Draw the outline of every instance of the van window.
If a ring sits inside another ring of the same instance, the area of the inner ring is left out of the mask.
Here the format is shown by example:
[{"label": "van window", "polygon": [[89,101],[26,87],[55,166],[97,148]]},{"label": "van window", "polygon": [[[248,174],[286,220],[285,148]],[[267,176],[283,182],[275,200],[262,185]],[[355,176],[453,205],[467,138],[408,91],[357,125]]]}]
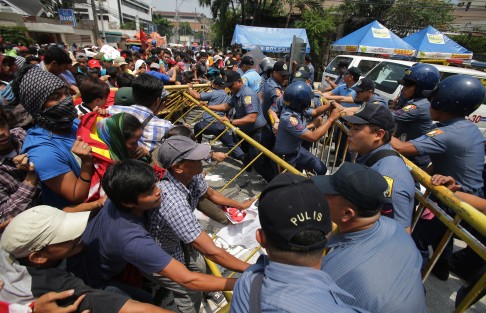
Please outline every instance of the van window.
[{"label": "van window", "polygon": [[377,89],[389,94],[393,94],[398,86],[398,80],[402,78],[406,69],[410,67],[408,65],[392,63],[382,62],[370,71],[366,77],[372,79],[375,83]]},{"label": "van window", "polygon": [[361,60],[358,65],[357,67],[362,71],[362,74],[363,76],[376,66],[381,61],[365,60]]},{"label": "van window", "polygon": [[338,70],[338,63],[343,60],[348,60],[346,61],[351,62],[352,60],[352,58],[348,57],[335,57],[327,66],[325,71],[328,75],[329,74],[339,75]]}]

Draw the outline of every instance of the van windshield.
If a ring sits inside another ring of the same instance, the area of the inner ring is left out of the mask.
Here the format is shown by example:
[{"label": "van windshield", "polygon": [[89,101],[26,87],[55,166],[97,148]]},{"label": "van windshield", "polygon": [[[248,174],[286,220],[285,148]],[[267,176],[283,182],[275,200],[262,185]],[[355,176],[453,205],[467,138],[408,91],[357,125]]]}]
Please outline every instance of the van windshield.
[{"label": "van windshield", "polygon": [[338,70],[338,63],[343,60],[350,62],[352,61],[352,58],[348,57],[338,57],[340,56],[336,57],[327,65],[325,72],[328,74],[330,74],[339,75]]},{"label": "van windshield", "polygon": [[382,62],[369,72],[366,77],[374,81],[376,85],[376,89],[389,94],[393,94],[399,85],[398,80],[402,78],[406,69],[410,67],[403,64],[399,64],[384,62]]}]

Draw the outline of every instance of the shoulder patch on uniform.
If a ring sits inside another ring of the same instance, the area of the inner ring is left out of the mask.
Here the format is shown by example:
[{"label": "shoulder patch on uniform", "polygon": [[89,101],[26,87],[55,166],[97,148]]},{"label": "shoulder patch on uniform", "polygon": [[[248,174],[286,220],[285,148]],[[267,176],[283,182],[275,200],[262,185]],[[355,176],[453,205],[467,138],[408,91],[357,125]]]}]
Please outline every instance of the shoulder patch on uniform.
[{"label": "shoulder patch on uniform", "polygon": [[283,94],[282,93],[280,88],[275,88],[275,92],[278,98],[279,97]]},{"label": "shoulder patch on uniform", "polygon": [[295,127],[296,126],[300,123],[299,122],[297,118],[298,117],[292,116],[290,116],[289,119],[290,124]]},{"label": "shoulder patch on uniform", "polygon": [[245,96],[243,101],[244,101],[245,104],[248,105],[252,103],[252,99],[251,96]]},{"label": "shoulder patch on uniform", "polygon": [[426,136],[431,137],[435,137],[433,136],[439,135],[444,133],[444,131],[440,129],[436,129],[434,130],[433,130],[427,133]]},{"label": "shoulder patch on uniform", "polygon": [[408,105],[402,108],[402,109],[404,112],[408,112],[412,110],[416,109],[416,105],[411,104],[409,105]]},{"label": "shoulder patch on uniform", "polygon": [[242,78],[242,83],[245,84],[246,84],[248,80],[247,79],[246,77],[242,77],[241,80]]},{"label": "shoulder patch on uniform", "polygon": [[391,198],[393,190],[394,179],[388,176],[383,176],[386,181],[388,185],[388,187],[386,191],[385,190],[385,195],[387,198]]}]

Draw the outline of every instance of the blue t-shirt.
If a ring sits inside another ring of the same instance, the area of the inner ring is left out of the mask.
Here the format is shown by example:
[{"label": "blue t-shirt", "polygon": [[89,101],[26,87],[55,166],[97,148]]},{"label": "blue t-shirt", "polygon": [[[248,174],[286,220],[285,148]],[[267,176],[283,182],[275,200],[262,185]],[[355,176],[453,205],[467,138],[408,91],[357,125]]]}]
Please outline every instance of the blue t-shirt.
[{"label": "blue t-shirt", "polygon": [[167,75],[156,71],[154,71],[150,70],[152,71],[148,71],[145,73],[153,76],[160,80],[165,84],[168,83],[171,78]]},{"label": "blue t-shirt", "polygon": [[64,135],[58,135],[53,133],[48,130],[36,125],[27,131],[27,136],[23,145],[21,153],[27,153],[29,160],[34,163],[36,172],[41,182],[42,195],[43,203],[61,209],[68,205],[73,204],[53,191],[44,183],[45,181],[72,171],[78,177],[80,174],[80,168],[81,160],[70,151],[75,141],[78,127],[80,121],[75,119],[69,133]]},{"label": "blue t-shirt", "polygon": [[86,245],[83,252],[68,259],[68,269],[87,284],[95,288],[103,288],[108,281],[122,272],[129,262],[143,273],[148,274],[158,273],[166,267],[173,258],[160,248],[144,227],[144,218],[135,216],[116,207],[111,201],[107,200],[104,206],[96,216],[89,223],[82,237],[82,242]]},{"label": "blue t-shirt", "polygon": [[255,92],[259,92],[260,91],[261,83],[262,78],[261,77],[256,71],[255,69],[251,69],[247,71],[246,71],[242,77],[242,81],[244,85],[249,87],[255,91]]}]

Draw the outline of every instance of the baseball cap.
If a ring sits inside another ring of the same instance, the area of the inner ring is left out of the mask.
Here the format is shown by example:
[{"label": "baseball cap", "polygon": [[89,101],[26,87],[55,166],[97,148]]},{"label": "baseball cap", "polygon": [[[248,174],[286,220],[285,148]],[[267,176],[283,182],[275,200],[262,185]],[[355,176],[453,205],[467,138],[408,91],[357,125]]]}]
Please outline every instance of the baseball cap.
[{"label": "baseball cap", "polygon": [[220,77],[218,77],[213,80],[213,84],[223,87],[225,83],[224,79]]},{"label": "baseball cap", "polygon": [[113,61],[113,57],[110,55],[104,54],[102,58],[102,61]]},{"label": "baseball cap", "polygon": [[221,60],[223,58],[219,55],[217,55],[213,57],[213,63],[215,63]]},{"label": "baseball cap", "polygon": [[161,144],[158,155],[158,160],[163,167],[168,168],[172,165],[183,160],[202,160],[207,159],[211,150],[211,145],[201,144],[197,143],[191,139],[187,137],[179,135],[175,135],[167,139]]},{"label": "baseball cap", "polygon": [[386,199],[385,195],[388,188],[388,184],[381,174],[374,170],[362,164],[356,163],[346,162],[332,175],[321,175],[313,176],[312,179],[317,187],[323,194],[340,195],[362,210],[371,214],[371,216],[378,213]]},{"label": "baseball cap", "polygon": [[232,68],[237,65],[237,61],[231,58],[229,58],[225,63],[225,67],[226,69],[231,68]]},{"label": "baseball cap", "polygon": [[160,69],[160,65],[158,63],[152,62],[149,67],[151,69],[155,69],[159,70]]},{"label": "baseball cap", "polygon": [[235,82],[241,80],[241,75],[236,71],[226,71],[225,75],[226,77],[226,81],[223,87],[225,88],[229,87]]},{"label": "baseball cap", "polygon": [[309,72],[308,72],[304,70],[299,70],[295,72],[294,75],[292,82],[297,81],[301,81],[306,82],[310,77]]},{"label": "baseball cap", "polygon": [[56,208],[50,206],[42,205],[27,210],[21,213],[14,218],[6,228],[1,238],[0,247],[15,258],[23,258],[29,255],[29,253],[41,250],[46,246],[73,240],[81,236],[87,225],[90,212],[86,212],[68,213]]},{"label": "baseball cap", "polygon": [[101,68],[101,65],[99,61],[95,59],[92,59],[88,61],[88,67],[91,68]]},{"label": "baseball cap", "polygon": [[85,60],[87,60],[87,55],[83,53],[77,53],[76,56],[76,61]]},{"label": "baseball cap", "polygon": [[277,71],[280,74],[284,76],[289,76],[290,74],[288,66],[284,61],[278,61],[274,64],[273,69],[273,71]]},{"label": "baseball cap", "polygon": [[243,65],[250,65],[250,66],[254,65],[254,59],[250,56],[244,56],[241,60],[240,64]]},{"label": "baseball cap", "polygon": [[358,82],[351,88],[357,92],[360,92],[365,91],[374,90],[375,86],[374,81],[368,78],[362,78],[358,80]]},{"label": "baseball cap", "polygon": [[114,104],[116,105],[125,106],[129,106],[135,104],[135,101],[133,95],[133,91],[132,87],[123,87],[118,89],[115,95]]},{"label": "baseball cap", "polygon": [[126,65],[128,64],[125,59],[124,57],[117,57],[112,61],[114,61],[114,65],[120,66],[122,65]]},{"label": "baseball cap", "polygon": [[187,68],[186,67],[184,63],[182,62],[178,62],[177,65],[182,71],[186,71]]},{"label": "baseball cap", "polygon": [[[288,251],[310,251],[325,247],[326,241],[325,235],[329,233],[332,229],[330,217],[330,211],[326,200],[324,196],[317,188],[310,179],[297,175],[288,173],[284,173],[277,176],[268,184],[261,194],[258,206],[258,213],[261,226],[265,236],[272,245],[278,248]],[[294,241],[295,236],[305,230],[317,230],[323,233],[322,239],[306,245],[300,244]]]},{"label": "baseball cap", "polygon": [[344,73],[346,74],[350,74],[357,79],[359,79],[359,77],[362,73],[362,72],[359,68],[355,67],[351,67],[347,69],[346,69]]},{"label": "baseball cap", "polygon": [[350,116],[342,116],[342,118],[351,123],[359,125],[362,124],[373,124],[385,130],[389,131],[393,131],[395,127],[394,117],[388,108],[383,105],[375,103],[365,103],[354,115]]},{"label": "baseball cap", "polygon": [[234,52],[231,50],[227,50],[226,54],[227,52],[227,54],[231,54]]}]

